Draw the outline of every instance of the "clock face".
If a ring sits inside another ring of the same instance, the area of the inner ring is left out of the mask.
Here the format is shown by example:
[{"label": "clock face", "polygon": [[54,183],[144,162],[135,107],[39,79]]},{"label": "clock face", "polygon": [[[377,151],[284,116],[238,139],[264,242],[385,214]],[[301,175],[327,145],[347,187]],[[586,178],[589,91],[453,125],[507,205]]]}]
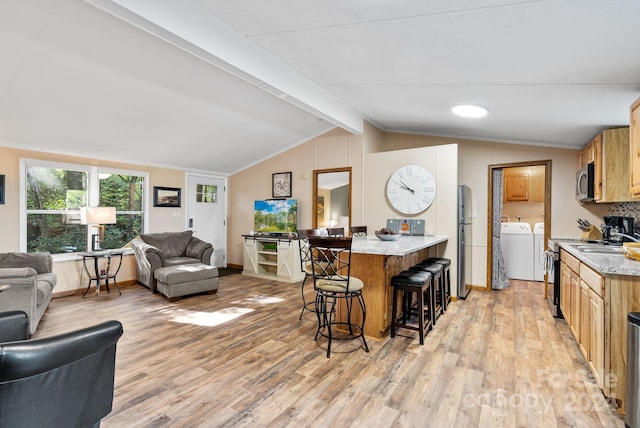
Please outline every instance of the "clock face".
[{"label": "clock face", "polygon": [[404,214],[417,214],[426,210],[431,204],[435,197],[435,181],[432,175],[423,167],[416,165],[406,165],[395,171],[388,180],[386,190],[388,200],[395,209]]}]

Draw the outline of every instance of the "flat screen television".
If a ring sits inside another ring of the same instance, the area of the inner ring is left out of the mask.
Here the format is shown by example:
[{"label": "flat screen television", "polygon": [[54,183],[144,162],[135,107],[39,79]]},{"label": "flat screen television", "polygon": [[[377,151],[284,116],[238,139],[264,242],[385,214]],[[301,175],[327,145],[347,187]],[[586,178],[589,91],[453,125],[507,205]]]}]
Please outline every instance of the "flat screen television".
[{"label": "flat screen television", "polygon": [[274,199],[272,200],[256,200],[254,203],[254,228],[255,232],[270,233],[295,233],[297,230],[297,199]]}]

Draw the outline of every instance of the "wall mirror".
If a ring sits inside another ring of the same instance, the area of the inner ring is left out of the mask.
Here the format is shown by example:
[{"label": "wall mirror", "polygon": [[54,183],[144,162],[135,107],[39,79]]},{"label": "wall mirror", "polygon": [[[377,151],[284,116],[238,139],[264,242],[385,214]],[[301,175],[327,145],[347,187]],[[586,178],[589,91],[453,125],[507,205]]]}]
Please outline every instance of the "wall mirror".
[{"label": "wall mirror", "polygon": [[351,167],[343,167],[345,168],[322,169],[313,171],[313,201],[315,201],[312,214],[313,216],[312,223],[314,228],[344,227],[347,234],[351,223]]}]

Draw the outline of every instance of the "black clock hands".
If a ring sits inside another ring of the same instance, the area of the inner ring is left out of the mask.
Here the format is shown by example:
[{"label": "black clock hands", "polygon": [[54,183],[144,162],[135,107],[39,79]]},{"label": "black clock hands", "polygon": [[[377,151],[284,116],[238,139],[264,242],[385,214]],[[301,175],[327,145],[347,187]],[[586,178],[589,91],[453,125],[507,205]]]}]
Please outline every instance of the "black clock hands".
[{"label": "black clock hands", "polygon": [[413,194],[415,194],[415,191],[407,186],[401,179],[400,181],[401,187],[407,190]]}]

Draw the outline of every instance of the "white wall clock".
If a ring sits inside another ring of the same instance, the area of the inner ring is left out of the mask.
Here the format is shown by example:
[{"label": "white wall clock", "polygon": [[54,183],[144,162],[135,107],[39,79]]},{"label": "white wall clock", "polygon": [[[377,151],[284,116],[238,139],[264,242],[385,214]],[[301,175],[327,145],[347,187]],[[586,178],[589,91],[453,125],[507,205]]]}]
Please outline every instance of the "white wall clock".
[{"label": "white wall clock", "polygon": [[406,165],[396,170],[390,177],[387,183],[386,191],[388,200],[395,209],[401,213],[406,214],[417,214],[426,210],[434,200],[436,188],[434,179],[430,172],[421,166],[415,165]]}]

